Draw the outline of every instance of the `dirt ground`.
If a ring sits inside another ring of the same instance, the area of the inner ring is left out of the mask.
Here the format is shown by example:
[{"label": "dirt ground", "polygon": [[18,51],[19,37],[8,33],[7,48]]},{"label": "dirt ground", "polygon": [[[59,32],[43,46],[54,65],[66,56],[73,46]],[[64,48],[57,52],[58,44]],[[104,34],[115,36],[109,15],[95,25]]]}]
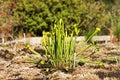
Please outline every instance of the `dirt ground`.
[{"label": "dirt ground", "polygon": [[[49,73],[48,73],[42,69],[36,66],[36,64],[30,63],[25,62],[23,59],[24,57],[28,57],[38,59],[42,58],[33,54],[28,50],[26,49],[24,44],[22,43],[18,43],[20,44],[1,45],[0,46],[0,80],[120,80],[120,49],[118,44],[113,44],[109,43],[105,44],[98,44],[97,46],[99,47],[99,51],[93,55],[88,58],[92,60],[90,62],[86,62],[84,65],[80,66],[80,65],[76,67],[74,71],[68,72],[60,71],[60,70]],[[41,51],[41,46],[39,45],[34,45],[36,46],[31,46],[36,50]],[[90,54],[93,48],[91,48],[82,54],[85,56],[89,54]]]}]

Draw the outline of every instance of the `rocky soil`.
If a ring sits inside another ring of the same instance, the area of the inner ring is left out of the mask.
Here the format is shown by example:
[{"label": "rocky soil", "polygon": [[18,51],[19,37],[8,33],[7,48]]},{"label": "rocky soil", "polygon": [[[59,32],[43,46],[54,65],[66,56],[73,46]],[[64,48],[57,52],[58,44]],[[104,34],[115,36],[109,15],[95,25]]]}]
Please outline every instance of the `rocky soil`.
[{"label": "rocky soil", "polygon": [[[76,67],[74,71],[71,71],[67,72],[58,70],[58,71],[49,72],[49,73],[38,67],[36,64],[32,63],[25,62],[24,57],[28,57],[38,59],[42,58],[40,57],[35,55],[25,48],[25,45],[22,43],[17,43],[19,44],[0,45],[0,80],[120,80],[120,49],[118,44],[110,44],[112,43],[104,44],[98,44],[97,46],[99,47],[99,51],[93,55],[88,58],[92,61],[88,62],[87,61],[84,65],[80,66],[80,65]],[[45,53],[42,51],[42,47],[39,45],[34,45],[33,48],[34,49],[42,53]],[[90,48],[90,49],[83,53],[84,56],[89,55],[93,49],[94,48]],[[79,46],[78,49],[80,48]]]}]

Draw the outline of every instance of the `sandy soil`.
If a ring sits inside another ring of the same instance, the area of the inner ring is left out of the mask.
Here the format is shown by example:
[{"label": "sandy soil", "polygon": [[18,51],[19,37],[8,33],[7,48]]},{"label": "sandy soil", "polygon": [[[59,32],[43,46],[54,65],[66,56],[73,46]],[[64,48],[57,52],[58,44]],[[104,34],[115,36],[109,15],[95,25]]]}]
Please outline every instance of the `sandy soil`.
[{"label": "sandy soil", "polygon": [[[120,49],[118,45],[117,44],[113,44],[107,43],[109,44],[99,44],[98,46],[100,50],[98,52],[88,58],[92,61],[88,62],[87,61],[84,65],[80,66],[80,65],[76,67],[74,71],[64,72],[66,71],[59,71],[61,70],[54,71],[50,73],[49,71],[49,73],[40,68],[35,64],[32,63],[28,63],[23,60],[24,57],[29,57],[37,59],[38,59],[42,58],[33,54],[28,50],[26,49],[24,44],[22,43],[18,43],[20,44],[2,45],[0,45],[0,80],[120,80]],[[41,53],[44,51],[40,50],[43,48],[39,45],[34,45],[36,46],[32,46],[35,50],[40,51]],[[92,52],[93,48],[91,48],[82,54],[85,56],[88,55]],[[79,46],[78,49],[80,48]]]}]

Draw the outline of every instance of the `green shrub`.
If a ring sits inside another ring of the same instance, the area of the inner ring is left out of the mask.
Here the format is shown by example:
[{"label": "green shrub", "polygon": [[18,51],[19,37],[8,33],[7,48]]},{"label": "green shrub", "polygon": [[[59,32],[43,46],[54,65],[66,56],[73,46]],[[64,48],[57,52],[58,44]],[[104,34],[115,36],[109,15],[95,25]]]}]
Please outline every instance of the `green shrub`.
[{"label": "green shrub", "polygon": [[[91,0],[87,1],[89,0],[44,0],[20,0],[22,1],[18,1],[18,6],[14,12],[14,16],[18,17],[21,21],[21,25],[18,26],[21,26],[23,28],[24,32],[34,32],[34,34],[39,35],[41,35],[43,30],[47,31],[51,31],[50,30],[53,25],[54,21],[58,21],[61,17],[63,19],[66,26],[64,27],[67,27],[68,33],[71,33],[73,28],[75,28],[71,25],[77,24],[79,29],[80,30],[79,35],[85,30],[89,31],[89,32],[94,30],[97,27],[102,27],[106,25],[109,19],[109,13],[105,11],[105,7],[106,8],[104,3],[100,1]],[[20,27],[15,27],[18,28]]]},{"label": "green shrub", "polygon": [[111,23],[110,21],[111,25],[111,28],[113,32],[113,35],[118,39],[116,40],[120,41],[120,9],[119,11],[120,6],[119,5],[120,1],[114,1],[114,3],[112,3],[110,11],[111,11]]},{"label": "green shrub", "polygon": [[120,40],[120,7],[119,3],[120,5],[120,0],[103,0],[103,1],[106,5],[107,7],[107,11],[108,9],[111,13],[110,24],[109,22],[108,29],[110,27],[112,30],[112,32],[115,37],[115,39],[116,37],[119,42]]},{"label": "green shrub", "polygon": [[113,32],[113,35],[118,39],[116,40],[120,41],[120,15],[116,16],[118,15],[113,14],[111,18],[111,28]]}]

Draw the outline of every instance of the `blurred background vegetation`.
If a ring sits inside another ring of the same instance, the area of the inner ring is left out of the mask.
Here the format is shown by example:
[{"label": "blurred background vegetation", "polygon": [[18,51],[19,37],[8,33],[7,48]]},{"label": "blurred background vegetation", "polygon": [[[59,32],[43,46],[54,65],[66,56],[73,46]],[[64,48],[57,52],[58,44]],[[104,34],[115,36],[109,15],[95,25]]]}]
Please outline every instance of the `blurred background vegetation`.
[{"label": "blurred background vegetation", "polygon": [[53,26],[55,22],[62,18],[69,33],[73,31],[71,30],[74,30],[74,25],[76,25],[80,32],[79,31],[79,35],[85,35],[94,31],[96,27],[100,27],[101,29],[101,33],[100,31],[99,35],[109,35],[110,31],[108,30],[113,29],[114,33],[117,34],[116,31],[119,28],[120,6],[119,7],[120,0],[0,0],[0,33],[5,34],[11,34],[14,36],[18,35],[20,32],[28,34],[26,33],[28,33],[33,36],[42,36],[42,31],[50,31]]}]

